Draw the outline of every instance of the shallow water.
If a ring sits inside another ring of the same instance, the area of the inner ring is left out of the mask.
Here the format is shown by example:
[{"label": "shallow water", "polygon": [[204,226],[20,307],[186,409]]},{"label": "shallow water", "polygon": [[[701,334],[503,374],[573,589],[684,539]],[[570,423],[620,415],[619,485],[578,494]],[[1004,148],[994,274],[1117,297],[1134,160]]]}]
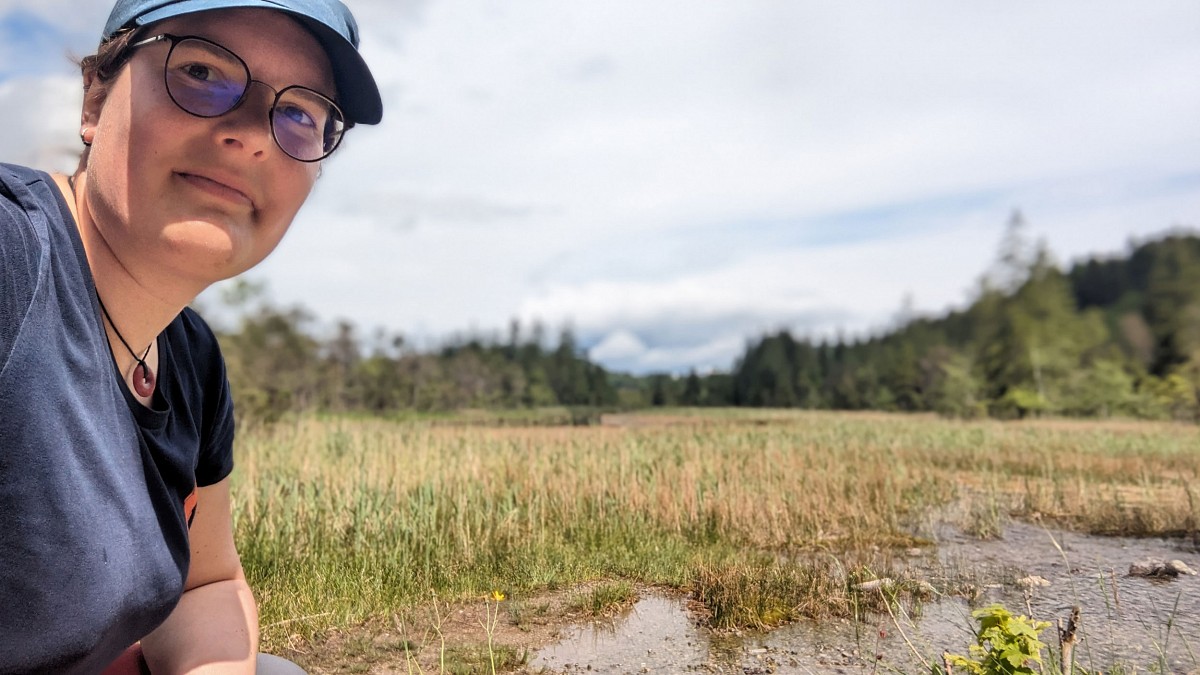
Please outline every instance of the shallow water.
[{"label": "shallow water", "polygon": [[[1028,573],[1044,577],[1051,585],[1031,590],[1027,605],[1039,620],[1065,619],[1074,604],[1084,609],[1076,649],[1076,662],[1090,670],[1109,669],[1115,662],[1144,668],[1163,663],[1169,672],[1200,672],[1200,576],[1161,581],[1124,576],[1131,562],[1147,557],[1183,560],[1194,568],[1200,567],[1196,547],[1159,539],[1105,538],[1053,531],[1026,524],[1010,524],[1002,541],[981,541],[946,531],[936,551],[913,559],[912,566],[937,587],[942,576],[977,580],[979,591],[974,607],[1002,601],[1013,612],[1026,613],[1027,597],[1014,581]],[[956,597],[925,604],[916,615],[876,616],[865,622],[837,621],[795,623],[765,634],[717,635],[693,625],[682,599],[649,596],[640,600],[629,613],[612,621],[571,627],[560,642],[538,652],[530,665],[553,672],[652,673],[797,673],[928,672],[926,665],[947,649],[964,654],[973,639],[968,601]],[[1053,627],[1042,634],[1045,641],[1057,644]]]},{"label": "shallow water", "polygon": [[[1046,578],[1051,586],[1032,590],[1029,606],[1034,616],[1047,620],[1068,616],[1073,605],[1079,605],[1083,612],[1076,655],[1077,662],[1092,670],[1119,661],[1145,666],[1163,656],[1173,672],[1188,672],[1200,668],[1200,577],[1186,576],[1173,580],[1157,580],[1125,576],[1131,563],[1142,558],[1181,559],[1196,569],[1198,557],[1194,543],[1156,539],[1109,538],[1048,531],[1031,525],[1015,524],[1008,526],[1003,542],[976,542],[960,536],[943,542],[938,553],[952,565],[956,558],[970,565],[1014,568]],[[1000,601],[1013,610],[1025,606],[1023,592],[1008,584],[999,589],[989,589],[984,601]]]}]

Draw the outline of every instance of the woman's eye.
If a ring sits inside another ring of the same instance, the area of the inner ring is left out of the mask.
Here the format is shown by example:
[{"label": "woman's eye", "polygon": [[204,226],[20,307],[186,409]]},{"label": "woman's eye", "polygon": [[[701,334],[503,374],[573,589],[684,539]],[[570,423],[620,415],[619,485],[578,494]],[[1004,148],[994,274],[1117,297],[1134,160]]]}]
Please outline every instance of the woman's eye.
[{"label": "woman's eye", "polygon": [[212,69],[208,66],[199,63],[185,64],[181,69],[186,74],[194,79],[206,81],[212,79],[213,75]]},{"label": "woman's eye", "polygon": [[280,114],[290,122],[302,125],[308,127],[315,127],[316,125],[311,115],[303,109],[294,105],[289,105],[285,106],[281,106],[278,112]]}]

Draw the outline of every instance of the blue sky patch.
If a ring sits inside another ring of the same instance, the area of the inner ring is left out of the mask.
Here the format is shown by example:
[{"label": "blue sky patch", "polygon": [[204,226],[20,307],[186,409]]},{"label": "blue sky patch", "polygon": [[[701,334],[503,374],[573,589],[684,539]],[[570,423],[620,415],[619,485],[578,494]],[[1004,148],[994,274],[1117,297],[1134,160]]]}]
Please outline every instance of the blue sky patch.
[{"label": "blue sky patch", "polygon": [[1159,183],[1158,187],[1161,194],[1171,194],[1181,192],[1189,192],[1200,188],[1200,171],[1188,172],[1171,175],[1166,177]]},{"label": "blue sky patch", "polygon": [[875,206],[801,220],[802,226],[797,227],[793,220],[792,233],[780,232],[781,238],[791,244],[813,246],[827,246],[858,243],[915,234],[945,224],[947,218],[976,212],[993,210],[1003,214],[997,224],[997,230],[1002,226],[1011,202],[1011,192],[1007,190],[991,190],[937,196],[932,198]]},{"label": "blue sky patch", "polygon": [[72,37],[41,17],[27,10],[16,8],[0,17],[0,82],[18,76],[34,76],[63,71],[70,64],[63,46],[72,42]]}]

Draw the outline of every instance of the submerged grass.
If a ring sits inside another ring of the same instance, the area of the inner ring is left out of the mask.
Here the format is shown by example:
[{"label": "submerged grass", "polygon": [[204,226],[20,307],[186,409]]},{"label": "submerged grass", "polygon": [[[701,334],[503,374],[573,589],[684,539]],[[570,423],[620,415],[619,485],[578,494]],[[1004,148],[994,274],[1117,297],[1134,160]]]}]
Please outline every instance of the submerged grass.
[{"label": "submerged grass", "polygon": [[635,603],[639,595],[631,582],[623,580],[611,582],[603,582],[592,587],[580,591],[573,596],[568,606],[572,611],[579,612],[591,617],[599,617],[610,616],[630,607]]},{"label": "submerged grass", "polygon": [[729,629],[747,627],[762,629],[773,627],[805,616],[817,618],[830,615],[845,615],[852,605],[847,583],[827,564],[805,565],[793,563],[759,563],[744,565],[700,566],[696,571],[693,594],[709,614],[706,621],[715,628]]},{"label": "submerged grass", "polygon": [[622,416],[601,427],[500,427],[370,419],[300,418],[241,434],[235,483],[235,531],[246,573],[258,597],[268,647],[389,614],[419,603],[432,591],[444,598],[478,596],[496,588],[523,593],[606,579],[693,589],[720,625],[772,625],[801,615],[852,614],[862,607],[849,586],[858,567],[878,564],[879,552],[921,544],[916,537],[953,504],[962,504],[982,535],[994,535],[1006,517],[1037,518],[1085,531],[1144,535],[1195,532],[1200,515],[1193,485],[1200,483],[1200,428],[1165,424],[952,422],[926,417],[763,411],[672,411],[668,414]]}]

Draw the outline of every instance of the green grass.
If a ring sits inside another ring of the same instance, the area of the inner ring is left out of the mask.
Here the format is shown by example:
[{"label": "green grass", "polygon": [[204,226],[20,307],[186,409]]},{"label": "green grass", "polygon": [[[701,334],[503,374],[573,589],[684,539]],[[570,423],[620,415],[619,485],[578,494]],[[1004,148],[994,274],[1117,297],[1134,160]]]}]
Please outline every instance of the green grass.
[{"label": "green grass", "polygon": [[610,616],[631,606],[637,600],[637,593],[632,583],[624,580],[610,582],[604,582],[582,591],[575,595],[569,604],[571,610],[585,614],[591,617],[597,617]]},{"label": "green grass", "polygon": [[506,646],[496,646],[490,652],[487,645],[465,645],[446,648],[444,673],[448,675],[489,675],[492,671],[492,660],[494,656],[496,672],[505,672],[526,663],[528,659],[528,654]]},{"label": "green grass", "polygon": [[1200,519],[1193,484],[1200,484],[1200,428],[1170,424],[1049,422],[1039,423],[954,422],[927,417],[763,411],[677,411],[661,415],[622,416],[618,426],[577,427],[452,425],[368,419],[303,418],[245,431],[239,438],[235,479],[235,533],[246,574],[259,600],[265,647],[306,639],[326,630],[384,617],[427,600],[431,591],[446,599],[482,597],[494,588],[524,595],[604,579],[698,591],[719,625],[770,625],[802,615],[852,615],[860,609],[848,588],[858,568],[889,574],[891,551],[919,544],[932,523],[955,514],[982,534],[992,534],[1008,518],[1033,518],[1082,531],[1147,535],[1194,532]]}]

